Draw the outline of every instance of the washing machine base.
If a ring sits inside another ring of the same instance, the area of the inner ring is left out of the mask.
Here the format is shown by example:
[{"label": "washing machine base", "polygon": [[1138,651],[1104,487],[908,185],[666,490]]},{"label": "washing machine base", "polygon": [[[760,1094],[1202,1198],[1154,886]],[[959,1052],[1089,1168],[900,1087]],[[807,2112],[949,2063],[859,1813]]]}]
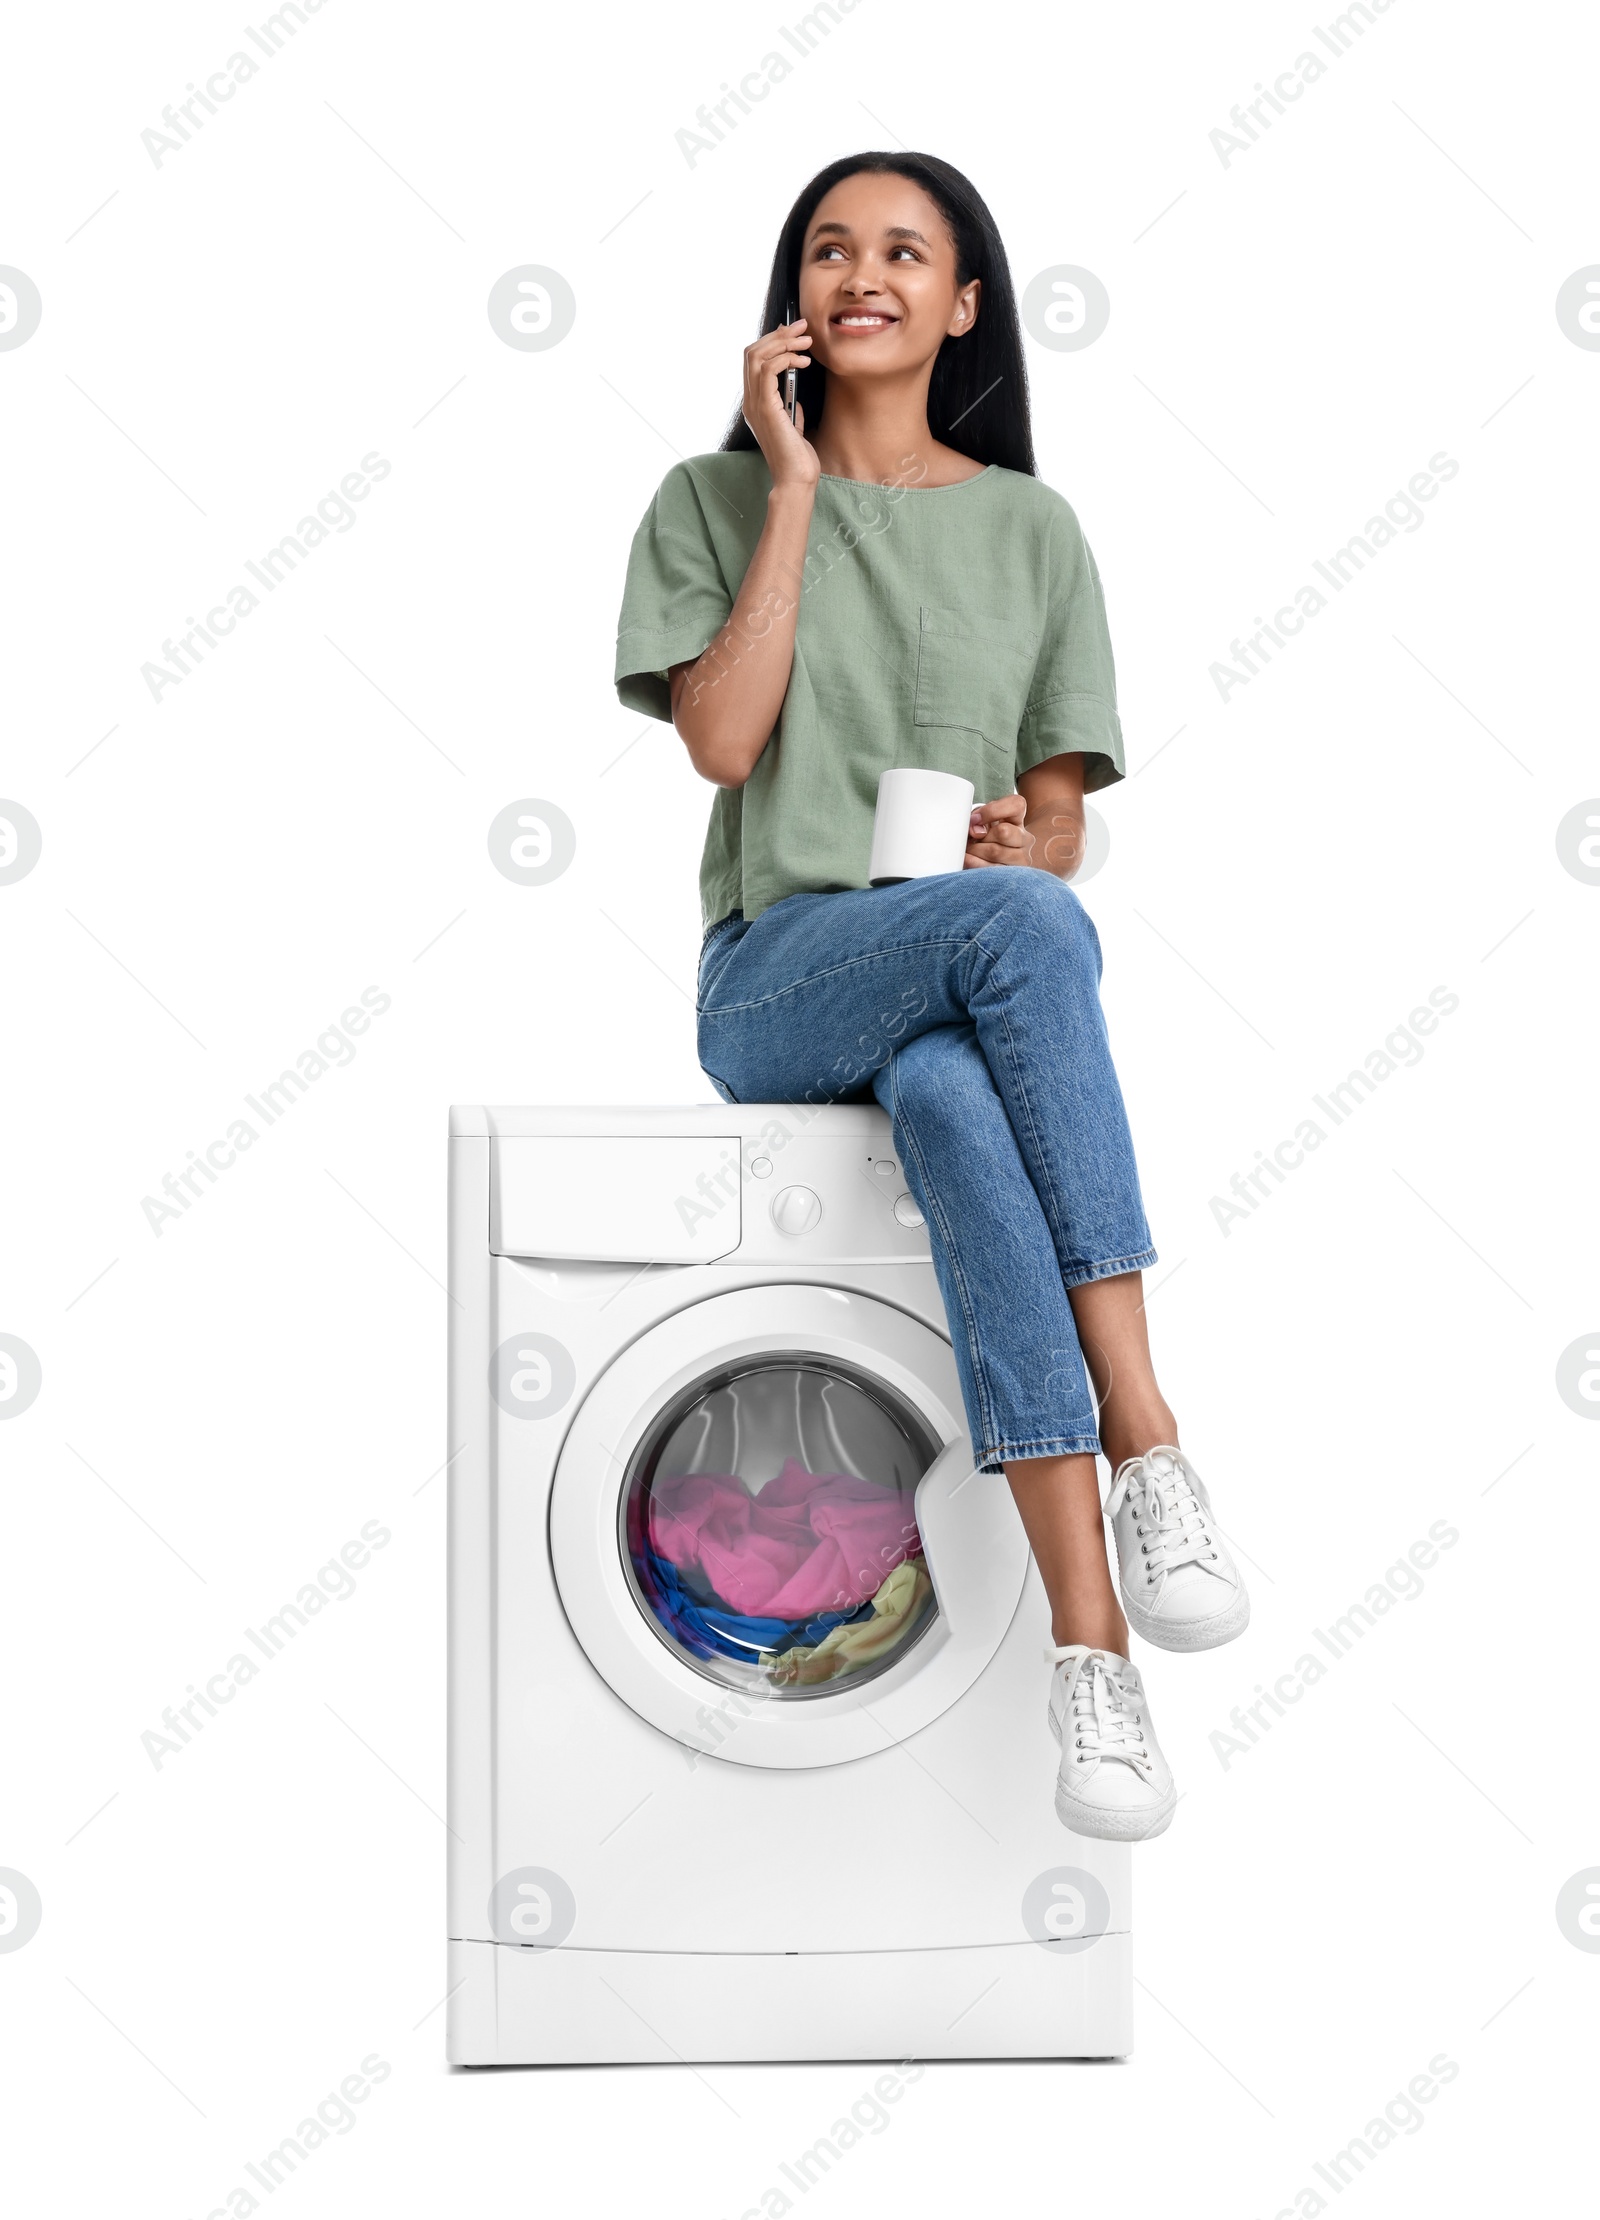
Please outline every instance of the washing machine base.
[{"label": "washing machine base", "polygon": [[1113,1932],[1077,1947],[1029,1942],[910,1951],[746,1955],[558,1949],[544,1952],[479,1941],[451,1941],[448,2061],[460,2065],[1123,2057],[1132,2048],[1131,1935]]}]

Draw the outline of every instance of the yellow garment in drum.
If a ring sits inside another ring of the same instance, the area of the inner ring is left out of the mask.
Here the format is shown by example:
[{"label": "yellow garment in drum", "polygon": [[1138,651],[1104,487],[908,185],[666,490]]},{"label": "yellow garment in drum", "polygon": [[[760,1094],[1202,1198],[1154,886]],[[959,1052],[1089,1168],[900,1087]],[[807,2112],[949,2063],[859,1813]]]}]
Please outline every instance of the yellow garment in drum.
[{"label": "yellow garment in drum", "polygon": [[819,1684],[849,1667],[877,1661],[902,1640],[917,1619],[932,1584],[922,1560],[907,1560],[894,1569],[872,1599],[872,1616],[833,1628],[821,1643],[813,1647],[795,1647],[781,1653],[764,1653],[762,1661],[774,1686]]}]

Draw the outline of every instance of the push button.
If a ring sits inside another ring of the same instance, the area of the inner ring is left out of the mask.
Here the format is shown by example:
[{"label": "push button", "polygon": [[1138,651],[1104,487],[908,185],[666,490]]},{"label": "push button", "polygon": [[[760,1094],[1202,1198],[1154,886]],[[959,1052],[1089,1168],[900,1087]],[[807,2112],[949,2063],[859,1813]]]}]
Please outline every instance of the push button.
[{"label": "push button", "polygon": [[792,1185],[780,1190],[772,1200],[771,1217],[777,1229],[787,1235],[796,1236],[809,1232],[818,1224],[822,1215],[822,1202],[814,1191],[802,1185]]},{"label": "push button", "polygon": [[910,1228],[921,1227],[924,1223],[924,1216],[909,1192],[903,1192],[896,1199],[893,1205],[894,1216],[901,1225]]}]

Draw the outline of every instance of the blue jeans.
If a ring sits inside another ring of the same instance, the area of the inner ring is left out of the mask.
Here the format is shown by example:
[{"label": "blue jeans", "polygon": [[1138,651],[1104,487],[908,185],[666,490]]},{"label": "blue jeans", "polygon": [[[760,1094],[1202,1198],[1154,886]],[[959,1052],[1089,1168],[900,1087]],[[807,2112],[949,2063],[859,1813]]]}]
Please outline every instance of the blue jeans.
[{"label": "blue jeans", "polygon": [[890,1116],[906,1181],[926,1220],[979,1467],[993,1472],[1010,1460],[1098,1451],[1097,1416],[1067,1289],[1154,1263],[1131,1140],[1099,999],[1101,948],[1094,924],[1070,887],[1035,867],[991,867],[872,889],[790,895],[749,923],[737,911],[707,932],[700,963],[697,1001],[699,1061],[725,1101],[832,1103],[874,1095]]}]

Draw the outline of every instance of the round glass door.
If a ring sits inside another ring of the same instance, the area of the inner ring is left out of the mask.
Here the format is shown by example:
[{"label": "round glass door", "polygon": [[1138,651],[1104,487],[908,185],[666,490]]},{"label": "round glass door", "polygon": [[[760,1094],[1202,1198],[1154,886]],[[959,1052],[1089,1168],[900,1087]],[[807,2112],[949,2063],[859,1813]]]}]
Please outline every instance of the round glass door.
[{"label": "round glass door", "polygon": [[752,1359],[699,1381],[660,1414],[631,1459],[620,1500],[619,1537],[627,1582],[650,1627],[675,1655],[712,1681],[765,1698],[804,1699],[861,1686],[900,1660],[938,1614],[914,1513],[915,1488],[940,1448],[921,1419],[881,1384],[828,1357],[781,1354]]}]

